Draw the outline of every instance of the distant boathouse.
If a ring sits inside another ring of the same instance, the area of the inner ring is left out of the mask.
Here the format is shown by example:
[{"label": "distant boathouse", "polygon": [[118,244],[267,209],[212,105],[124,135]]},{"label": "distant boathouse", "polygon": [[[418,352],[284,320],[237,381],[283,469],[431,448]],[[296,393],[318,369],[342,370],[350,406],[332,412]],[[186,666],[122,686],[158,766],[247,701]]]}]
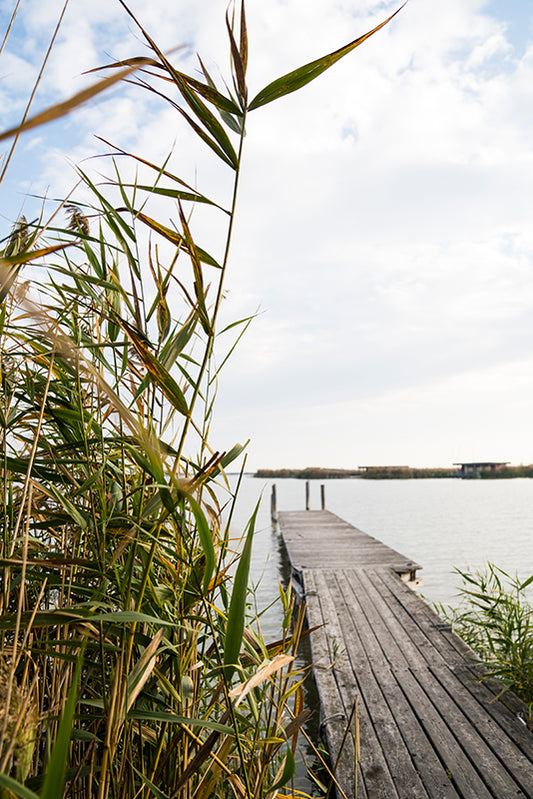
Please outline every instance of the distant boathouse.
[{"label": "distant boathouse", "polygon": [[458,467],[458,476],[465,478],[473,478],[480,477],[482,473],[491,472],[496,472],[508,466],[510,462],[468,462],[466,463],[453,463],[454,466]]}]

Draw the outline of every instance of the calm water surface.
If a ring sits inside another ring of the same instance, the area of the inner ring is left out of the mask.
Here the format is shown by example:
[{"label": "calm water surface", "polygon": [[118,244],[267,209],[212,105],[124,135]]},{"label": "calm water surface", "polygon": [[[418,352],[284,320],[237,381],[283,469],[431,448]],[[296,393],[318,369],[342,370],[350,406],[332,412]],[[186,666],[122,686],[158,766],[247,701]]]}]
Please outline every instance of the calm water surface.
[{"label": "calm water surface", "polygon": [[[533,573],[533,479],[473,480],[447,479],[373,481],[360,479],[311,481],[311,509],[320,508],[320,484],[325,484],[327,509],[422,565],[422,592],[427,601],[457,604],[457,590],[461,580],[453,569],[479,569],[489,561],[513,575],[518,574],[523,580]],[[256,608],[259,613],[277,599],[279,578],[288,573],[278,531],[271,526],[270,515],[271,482],[246,476],[242,483],[232,527],[234,536],[240,536],[259,498],[263,496],[257,520],[251,576],[255,590]],[[276,480],[279,510],[305,510],[305,480]],[[281,613],[277,602],[259,619],[266,641],[279,638]],[[312,681],[308,678],[305,683],[306,706],[317,711],[306,727],[312,738],[318,742],[318,699]],[[294,787],[311,793],[312,789],[302,761],[298,761]],[[299,666],[309,665],[309,654],[303,651],[299,659]],[[305,759],[313,760],[312,754],[306,750]]]},{"label": "calm water surface", "polygon": [[[423,594],[429,602],[456,603],[459,578],[453,569],[481,569],[489,560],[513,575],[517,574],[524,579],[533,573],[533,479],[521,478],[506,480],[464,480],[463,479],[382,480],[378,481],[356,479],[311,481],[311,508],[320,508],[320,484],[325,484],[327,509],[422,565]],[[236,534],[242,528],[261,494],[263,498],[257,522],[252,578],[257,588],[258,605],[268,605],[276,597],[282,557],[278,533],[272,529],[270,518],[270,496],[272,482],[245,476],[241,487],[233,528]],[[300,479],[276,480],[279,510],[301,510],[305,508],[305,482]],[[275,614],[267,616],[275,625]]]}]

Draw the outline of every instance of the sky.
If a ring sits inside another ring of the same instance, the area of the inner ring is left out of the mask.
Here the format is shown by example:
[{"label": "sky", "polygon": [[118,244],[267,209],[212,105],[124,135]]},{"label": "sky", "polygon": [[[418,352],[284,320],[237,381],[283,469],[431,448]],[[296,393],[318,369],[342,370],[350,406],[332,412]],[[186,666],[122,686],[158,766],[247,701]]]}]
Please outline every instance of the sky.
[{"label": "sky", "polygon": [[[249,438],[247,469],[321,466],[343,468],[372,465],[448,466],[459,461],[533,462],[533,9],[529,0],[410,0],[390,24],[303,90],[250,113],[224,320],[256,317],[221,375],[211,443],[221,451]],[[75,183],[74,164],[93,169],[87,158],[103,150],[95,134],[157,160],[170,153],[182,176],[223,199],[232,177],[193,144],[174,112],[125,86],[56,123],[26,134],[15,154],[8,177],[0,189],[0,226],[7,230],[21,210],[30,214],[36,202],[31,195],[62,197]],[[345,44],[378,24],[400,5],[383,0],[247,0],[250,49],[248,78],[252,96],[275,78]],[[36,111],[77,91],[91,80],[84,71],[117,59],[146,54],[139,35],[118,2],[111,0],[71,0],[34,105]],[[130,6],[164,50],[185,45],[172,56],[179,68],[194,74],[198,51],[214,73],[229,76],[224,0],[131,0]],[[64,0],[23,0],[13,33],[0,59],[0,126],[5,130],[19,119]],[[198,241],[215,250],[222,240],[217,226],[206,222]],[[6,28],[9,12],[4,3],[0,24]]]}]

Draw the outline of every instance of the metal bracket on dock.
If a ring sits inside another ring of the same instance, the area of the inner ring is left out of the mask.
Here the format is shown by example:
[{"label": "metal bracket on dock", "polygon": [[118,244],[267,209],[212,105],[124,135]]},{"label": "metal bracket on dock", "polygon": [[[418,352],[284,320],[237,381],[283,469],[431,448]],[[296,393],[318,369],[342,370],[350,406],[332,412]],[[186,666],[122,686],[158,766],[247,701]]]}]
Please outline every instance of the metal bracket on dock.
[{"label": "metal bracket on dock", "polygon": [[343,713],[337,713],[329,716],[322,721],[319,726],[319,735],[323,740],[325,736],[325,731],[326,727],[331,721],[346,722],[346,715]]}]

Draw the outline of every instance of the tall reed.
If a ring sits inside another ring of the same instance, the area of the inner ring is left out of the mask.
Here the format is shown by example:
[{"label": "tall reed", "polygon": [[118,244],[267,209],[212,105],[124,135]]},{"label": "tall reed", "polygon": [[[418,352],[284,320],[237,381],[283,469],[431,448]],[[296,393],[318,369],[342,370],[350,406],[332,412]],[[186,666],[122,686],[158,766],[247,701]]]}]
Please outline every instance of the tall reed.
[{"label": "tall reed", "polygon": [[454,630],[466,641],[485,663],[488,675],[499,679],[506,688],[512,690],[533,709],[533,608],[527,594],[527,590],[533,582],[533,576],[524,581],[514,578],[490,562],[485,569],[472,572],[456,570],[462,580],[460,591],[461,601],[457,608],[440,610],[449,619]]},{"label": "tall reed", "polygon": [[[302,626],[302,613],[294,617],[290,589],[281,592],[285,618],[278,642],[268,645],[247,617],[247,589],[255,516],[249,521],[238,556],[222,510],[236,500],[224,472],[244,451],[238,444],[221,453],[211,448],[209,434],[219,370],[213,356],[231,244],[248,113],[309,83],[386,23],[340,49],[272,82],[249,101],[246,81],[248,42],[244,3],[226,19],[232,67],[230,88],[219,89],[201,61],[202,80],[181,72],[120,0],[146,42],[151,54],[108,66],[117,73],[77,96],[4,133],[4,139],[60,116],[125,75],[169,104],[227,169],[231,199],[226,208],[161,165],[114,146],[112,185],[98,185],[80,170],[84,201],[64,203],[65,224],[19,221],[3,248],[0,300],[0,445],[2,501],[0,523],[0,706],[0,786],[6,794],[24,797],[155,797],[165,799],[221,797],[274,797],[293,778],[298,735],[308,715],[294,658]],[[211,255],[196,242],[190,228],[190,210],[201,203],[221,214],[228,224],[222,253]],[[45,258],[39,283],[24,280],[23,264]],[[121,161],[138,165],[152,180],[125,180]],[[167,198],[175,214],[171,227],[156,210],[159,199]],[[249,320],[239,320],[230,326],[237,339]]]}]

